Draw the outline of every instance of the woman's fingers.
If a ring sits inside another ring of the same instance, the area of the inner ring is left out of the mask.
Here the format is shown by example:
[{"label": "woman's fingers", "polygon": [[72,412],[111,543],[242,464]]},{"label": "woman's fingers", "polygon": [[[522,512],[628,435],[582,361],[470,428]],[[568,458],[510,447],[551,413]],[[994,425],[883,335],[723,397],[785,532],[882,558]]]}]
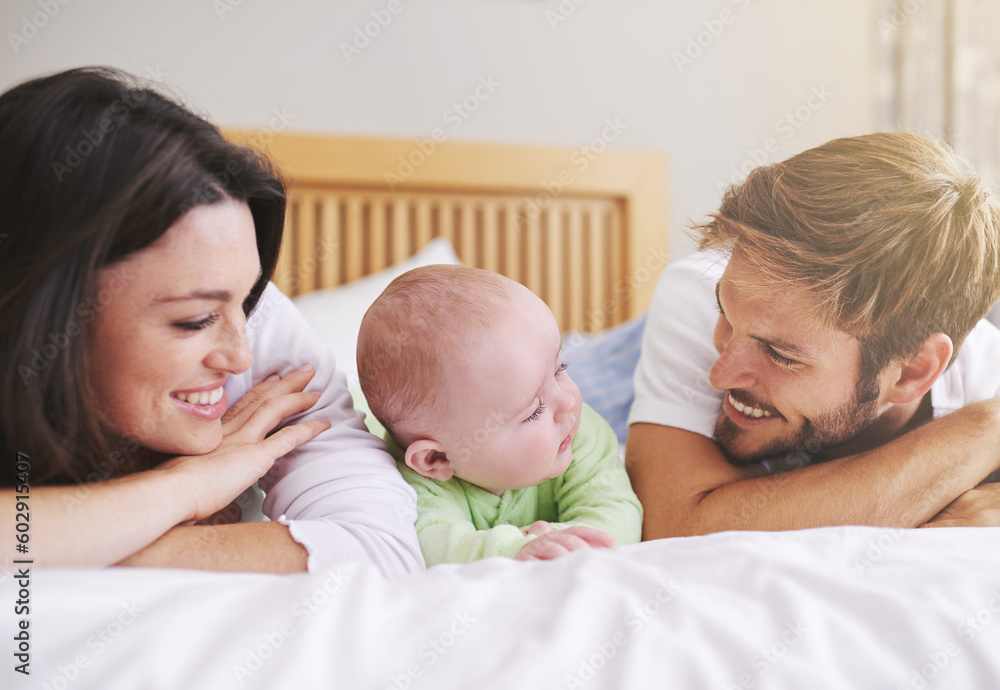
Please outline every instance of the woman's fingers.
[{"label": "woman's fingers", "polygon": [[[257,445],[265,450],[268,456],[273,456],[271,463],[312,438],[331,427],[331,422],[325,418],[321,420],[311,420],[288,426],[271,435]],[[261,476],[270,468],[269,464]]]},{"label": "woman's fingers", "polygon": [[312,392],[288,394],[278,398],[271,398],[264,400],[251,412],[240,428],[230,430],[229,435],[237,441],[246,441],[255,442],[263,440],[285,419],[294,415],[306,411],[314,405],[322,394],[318,392]]},{"label": "woman's fingers", "polygon": [[204,520],[224,508],[270,469],[276,460],[331,426],[329,420],[311,420],[286,427],[260,442],[250,441],[225,443],[213,452],[198,456],[184,456],[172,459],[159,468],[163,470],[178,473],[183,477],[182,484],[190,489],[183,495],[191,504],[189,520]]},{"label": "woman's fingers", "polygon": [[301,392],[313,377],[315,372],[311,365],[306,364],[283,377],[273,374],[256,385],[228,409],[222,420],[224,434],[241,427],[260,405],[269,400],[293,393]]},{"label": "woman's fingers", "polygon": [[237,401],[230,406],[222,417],[222,421],[223,427],[232,422],[245,410],[259,402],[268,390],[281,381],[281,377],[276,373],[269,376],[255,386]]}]

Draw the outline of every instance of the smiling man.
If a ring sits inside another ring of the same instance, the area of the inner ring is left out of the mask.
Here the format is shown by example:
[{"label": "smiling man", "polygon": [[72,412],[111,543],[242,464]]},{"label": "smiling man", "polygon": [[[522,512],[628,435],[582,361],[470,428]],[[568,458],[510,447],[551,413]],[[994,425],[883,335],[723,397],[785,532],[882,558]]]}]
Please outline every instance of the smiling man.
[{"label": "smiling man", "polygon": [[903,133],[883,133],[832,141],[777,164],[759,168],[728,191],[711,221],[697,228],[702,251],[664,271],[651,307],[636,375],[627,451],[628,473],[645,510],[644,539],[738,529],[792,529],[838,524],[909,526],[1000,523],[1000,485],[982,482],[1000,467],[1000,331],[982,319],[1000,295],[1000,202],[957,156],[932,142]]}]

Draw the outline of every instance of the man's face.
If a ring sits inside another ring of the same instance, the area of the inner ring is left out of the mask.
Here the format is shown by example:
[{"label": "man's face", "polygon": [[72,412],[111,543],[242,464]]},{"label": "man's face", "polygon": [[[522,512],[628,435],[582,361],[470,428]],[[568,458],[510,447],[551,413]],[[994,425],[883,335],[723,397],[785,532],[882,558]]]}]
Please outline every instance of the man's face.
[{"label": "man's face", "polygon": [[717,287],[720,314],[714,333],[714,344],[720,356],[710,371],[710,383],[725,393],[722,408],[715,430],[716,441],[734,464],[749,464],[803,450],[813,452],[843,444],[861,436],[878,417],[879,400],[868,394],[862,399],[858,391],[878,386],[878,381],[867,381],[859,387],[861,353],[858,339],[825,325],[814,315],[809,298],[791,289],[753,287],[753,269],[731,260]]}]

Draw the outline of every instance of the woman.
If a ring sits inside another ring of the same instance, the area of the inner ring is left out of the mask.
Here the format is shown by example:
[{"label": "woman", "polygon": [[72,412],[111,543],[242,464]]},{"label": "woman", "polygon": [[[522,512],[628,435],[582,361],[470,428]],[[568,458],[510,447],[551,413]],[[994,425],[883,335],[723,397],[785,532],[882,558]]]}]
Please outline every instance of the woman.
[{"label": "woman", "polygon": [[[415,499],[378,440],[367,433],[331,357],[287,298],[268,282],[276,264],[285,209],[284,187],[259,155],[225,141],[214,126],[122,73],[89,67],[23,83],[0,96],[0,386],[1,515],[13,525],[16,497],[30,488],[29,556],[39,565],[76,566],[121,564],[291,572],[358,560],[375,562],[388,575],[423,567],[413,525]],[[233,502],[259,478],[266,495],[262,509],[274,522],[197,525]]]}]

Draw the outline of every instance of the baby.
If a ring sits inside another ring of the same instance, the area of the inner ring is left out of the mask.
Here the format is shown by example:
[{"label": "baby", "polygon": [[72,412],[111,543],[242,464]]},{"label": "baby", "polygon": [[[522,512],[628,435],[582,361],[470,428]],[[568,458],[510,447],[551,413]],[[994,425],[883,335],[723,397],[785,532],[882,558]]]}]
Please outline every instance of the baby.
[{"label": "baby", "polygon": [[417,532],[428,567],[441,562],[461,563],[498,555],[525,560],[553,559],[578,549],[635,543],[640,539],[642,511],[618,456],[617,438],[607,423],[581,400],[580,392],[558,359],[562,342],[555,318],[545,304],[527,288],[498,274],[473,268],[440,265],[414,269],[393,281],[366,313],[359,335],[357,356],[360,383],[370,409],[386,430],[368,420],[373,432],[398,443],[396,455],[402,474],[418,493]]}]

